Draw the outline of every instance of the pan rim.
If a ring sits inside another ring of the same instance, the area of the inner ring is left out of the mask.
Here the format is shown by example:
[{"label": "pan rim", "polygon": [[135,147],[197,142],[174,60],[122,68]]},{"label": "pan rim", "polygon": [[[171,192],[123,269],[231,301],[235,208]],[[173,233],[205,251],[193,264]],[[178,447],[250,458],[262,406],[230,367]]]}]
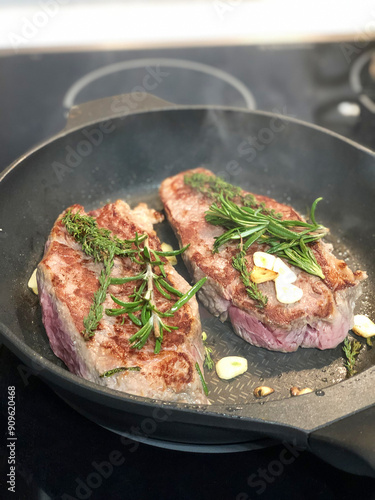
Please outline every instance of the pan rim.
[{"label": "pan rim", "polygon": [[[124,404],[129,403],[135,403],[150,407],[167,406],[174,410],[225,416],[246,418],[255,422],[259,419],[264,423],[272,421],[258,417],[251,416],[244,409],[257,406],[258,401],[254,401],[236,405],[236,409],[231,413],[223,411],[228,405],[218,403],[210,405],[195,405],[162,401],[129,394],[103,387],[73,374],[66,369],[62,368],[40,355],[14,334],[4,323],[0,322],[0,331],[6,339],[5,345],[10,344],[30,362],[42,365],[42,371],[51,372],[55,378],[77,389],[84,389],[93,394],[104,395],[114,401],[119,401]],[[329,135],[369,155],[375,159],[375,152],[364,146],[341,135],[314,124],[309,123],[302,120],[266,111],[257,111],[234,107],[218,106],[187,105],[181,106],[176,105],[167,108],[159,107],[148,110],[135,110],[124,115],[112,114],[100,119],[96,118],[84,124],[80,124],[74,127],[66,128],[30,149],[14,161],[0,173],[0,184],[8,174],[30,156],[57,140],[85,127],[97,124],[110,119],[119,119],[147,113],[170,112],[186,110],[205,111],[224,111],[271,117],[281,117],[285,120]],[[304,426],[300,418],[298,423],[289,418],[282,423],[273,419],[273,424],[286,425],[298,429],[311,431],[375,404],[375,395],[370,405],[367,398],[362,405],[352,397],[350,405],[346,396],[345,412],[338,413],[336,408],[332,421],[325,418],[317,425],[310,425],[307,420]],[[352,379],[342,381],[325,389],[326,394],[325,398],[319,398],[321,410],[328,405],[322,401],[328,401],[340,387],[345,387],[347,393],[357,394],[360,383],[365,387],[365,377],[375,375],[375,367],[371,367]],[[298,398],[286,398],[281,400],[265,402],[262,408],[273,407],[281,408],[287,402],[291,402],[296,411],[300,412],[308,401],[312,401],[316,395],[314,393],[305,395],[305,400]],[[349,389],[355,380],[355,389]],[[204,412],[199,412],[204,408]]]},{"label": "pan rim", "polygon": [[375,151],[355,141],[335,132],[315,124],[310,123],[300,119],[262,110],[250,110],[238,107],[209,105],[173,105],[167,108],[161,106],[148,110],[136,110],[123,114],[111,113],[99,119],[88,120],[84,125],[80,124],[70,128],[65,128],[55,134],[49,138],[38,143],[20,156],[0,172],[0,182],[19,164],[34,153],[59,139],[79,130],[85,127],[92,126],[107,120],[114,119],[124,119],[128,116],[143,114],[162,112],[169,112],[186,110],[205,111],[223,111],[245,113],[245,114],[265,116],[272,118],[281,118],[285,121],[288,121],[329,135],[348,144],[353,147],[375,158]]}]

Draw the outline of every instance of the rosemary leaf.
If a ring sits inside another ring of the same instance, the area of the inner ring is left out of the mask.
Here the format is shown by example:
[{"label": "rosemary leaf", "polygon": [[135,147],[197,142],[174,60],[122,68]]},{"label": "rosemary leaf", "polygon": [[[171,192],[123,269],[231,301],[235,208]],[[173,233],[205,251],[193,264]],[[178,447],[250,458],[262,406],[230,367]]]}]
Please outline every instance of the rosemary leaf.
[{"label": "rosemary leaf", "polygon": [[190,289],[190,290],[183,295],[170,309],[170,312],[174,313],[175,312],[188,302],[197,292],[204,284],[207,280],[207,277],[205,277],[200,280],[194,285]]},{"label": "rosemary leaf", "polygon": [[141,369],[140,367],[136,366],[132,367],[118,367],[107,371],[100,375],[101,378],[105,377],[109,377],[117,373],[124,371],[140,371]]},{"label": "rosemary leaf", "polygon": [[209,391],[201,370],[199,366],[198,362],[196,362],[195,367],[197,371],[201,381],[203,388],[205,394],[208,395]]}]

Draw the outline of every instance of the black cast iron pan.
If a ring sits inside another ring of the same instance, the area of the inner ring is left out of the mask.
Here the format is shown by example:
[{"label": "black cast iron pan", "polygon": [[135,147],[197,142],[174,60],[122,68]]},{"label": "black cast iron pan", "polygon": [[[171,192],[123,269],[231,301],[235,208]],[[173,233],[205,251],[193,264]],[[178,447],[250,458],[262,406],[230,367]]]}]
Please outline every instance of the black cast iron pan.
[{"label": "black cast iron pan", "polygon": [[[66,129],[18,159],[0,176],[0,276],[0,329],[4,343],[74,408],[99,424],[119,433],[165,446],[208,451],[230,451],[253,448],[284,440],[311,450],[324,459],[350,472],[375,476],[375,350],[364,346],[358,361],[358,374],[346,381],[341,347],[331,350],[302,349],[292,354],[274,353],[248,345],[234,335],[229,324],[223,324],[201,308],[202,322],[216,359],[228,354],[244,355],[249,361],[249,372],[232,382],[219,381],[214,373],[207,374],[212,406],[201,406],[161,403],[103,388],[73,375],[51,351],[42,323],[38,299],[27,289],[27,281],[42,256],[44,244],[57,215],[70,204],[79,203],[90,209],[120,197],[132,203],[142,200],[157,208],[162,208],[156,191],[162,179],[183,170],[203,165],[232,182],[256,193],[264,194],[290,204],[303,213],[316,197],[324,196],[317,215],[320,221],[331,229],[330,239],[337,254],[342,255],[352,267],[365,269],[369,276],[356,310],[374,317],[375,171],[374,153],[333,133],[288,117],[230,108],[175,106],[152,96],[137,94],[99,100],[73,108]],[[262,383],[276,389],[266,402],[254,400],[253,389]],[[314,388],[313,394],[290,398],[289,389],[294,385]],[[165,222],[158,229],[161,239],[177,246],[172,231]],[[188,278],[186,270],[180,261],[178,270]]]}]

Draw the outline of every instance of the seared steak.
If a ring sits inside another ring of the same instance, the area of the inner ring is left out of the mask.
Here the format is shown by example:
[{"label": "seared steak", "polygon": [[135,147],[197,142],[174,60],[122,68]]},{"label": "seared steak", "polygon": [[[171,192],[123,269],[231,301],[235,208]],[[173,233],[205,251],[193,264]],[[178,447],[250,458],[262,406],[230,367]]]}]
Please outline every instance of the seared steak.
[{"label": "seared steak", "polygon": [[[320,349],[334,348],[344,339],[353,323],[353,310],[355,302],[361,292],[360,282],[367,275],[360,271],[353,273],[344,261],[336,259],[331,252],[332,246],[318,241],[310,246],[325,276],[325,280],[290,265],[298,279],[294,284],[303,290],[302,299],[295,303],[286,305],[277,301],[274,283],[269,281],[258,285],[261,292],[268,297],[268,303],[264,309],[259,308],[253,299],[249,297],[237,271],[232,267],[232,258],[237,252],[237,244],[232,242],[222,247],[218,253],[212,254],[214,239],[224,233],[223,228],[206,223],[205,214],[213,200],[184,183],[184,176],[195,172],[213,175],[210,171],[199,168],[166,179],[161,185],[160,194],[169,220],[181,245],[192,244],[182,256],[196,281],[205,275],[209,278],[199,293],[199,298],[212,314],[224,321],[229,317],[236,333],[249,343],[272,350],[287,352],[295,351],[299,347],[316,347]],[[282,214],[283,219],[291,219],[302,220],[301,216],[291,207],[264,196],[254,195],[258,203],[264,202],[266,207]],[[246,259],[248,271],[253,267],[253,255],[255,251],[266,251],[267,246],[254,244],[247,251]]]},{"label": "seared steak", "polygon": [[[44,324],[54,353],[64,361],[70,371],[93,382],[132,394],[163,400],[193,403],[208,403],[195,365],[198,361],[201,371],[204,355],[197,301],[194,297],[171,317],[165,318],[168,325],[178,326],[178,329],[165,334],[160,354],[154,354],[155,340],[152,333],[142,350],[132,348],[128,340],[138,329],[127,315],[111,316],[104,314],[93,337],[86,341],[82,335],[84,318],[88,314],[95,292],[99,287],[98,279],[103,265],[95,262],[82,251],[81,246],[67,231],[59,216],[47,242],[43,259],[38,266],[37,279]],[[108,229],[122,239],[131,239],[137,234],[148,233],[150,249],[160,250],[160,244],[152,225],[161,220],[161,215],[142,204],[133,210],[123,201],[118,201],[88,214],[96,218],[98,226]],[[102,310],[118,307],[110,296],[110,292],[126,303],[139,281],[132,281],[122,285],[110,285]],[[141,268],[127,257],[116,257],[111,277],[124,277],[138,275]],[[188,284],[163,257],[167,279],[173,287],[185,294],[190,288]],[[167,299],[154,289],[155,306],[162,311],[167,311],[178,298]],[[139,367],[141,371],[124,371],[106,378],[100,377],[103,373],[118,367]],[[85,214],[83,206],[75,205],[70,208],[71,212]]]}]

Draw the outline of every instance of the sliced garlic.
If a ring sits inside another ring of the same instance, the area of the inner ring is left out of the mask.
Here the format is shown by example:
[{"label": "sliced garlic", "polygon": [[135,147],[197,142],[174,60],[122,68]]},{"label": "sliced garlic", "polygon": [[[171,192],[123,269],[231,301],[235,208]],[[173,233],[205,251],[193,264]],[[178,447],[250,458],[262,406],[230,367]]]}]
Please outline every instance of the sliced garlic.
[{"label": "sliced garlic", "polygon": [[277,278],[279,282],[282,281],[285,283],[293,283],[296,281],[297,277],[295,273],[279,258],[276,258],[274,263],[273,270],[274,271],[278,273],[278,277]]},{"label": "sliced garlic", "polygon": [[258,267],[261,267],[266,269],[273,270],[273,268],[276,258],[274,255],[263,252],[258,251],[253,254],[253,257],[254,265]]},{"label": "sliced garlic", "polygon": [[367,338],[374,336],[375,336],[375,325],[367,316],[363,315],[355,315],[354,318],[354,325],[352,328],[353,331],[360,336]]},{"label": "sliced garlic", "polygon": [[278,301],[284,304],[290,304],[294,303],[298,301],[302,298],[303,294],[302,289],[290,283],[285,283],[277,278],[275,281],[276,295]]},{"label": "sliced garlic", "polygon": [[248,366],[247,359],[241,357],[233,356],[229,356],[221,359],[216,363],[216,372],[219,378],[226,380],[229,380],[242,374],[247,371]]},{"label": "sliced garlic", "polygon": [[[173,247],[171,245],[164,242],[161,244],[161,248],[163,252],[169,252],[173,251]],[[166,258],[172,266],[178,265],[177,264],[177,260],[176,256],[167,256]]]},{"label": "sliced garlic", "polygon": [[303,290],[291,284],[297,280],[297,275],[279,258],[264,252],[255,252],[253,256],[254,266],[251,275],[251,280],[255,283],[262,283],[271,280],[275,280],[276,296],[278,301],[284,304],[291,304],[297,302],[302,298]]},{"label": "sliced garlic", "polygon": [[253,282],[257,284],[277,279],[278,273],[263,267],[254,266],[250,275],[250,277]]},{"label": "sliced garlic", "polygon": [[36,277],[37,269],[35,269],[32,274],[28,282],[28,286],[34,293],[34,294],[38,295],[38,289]]}]

